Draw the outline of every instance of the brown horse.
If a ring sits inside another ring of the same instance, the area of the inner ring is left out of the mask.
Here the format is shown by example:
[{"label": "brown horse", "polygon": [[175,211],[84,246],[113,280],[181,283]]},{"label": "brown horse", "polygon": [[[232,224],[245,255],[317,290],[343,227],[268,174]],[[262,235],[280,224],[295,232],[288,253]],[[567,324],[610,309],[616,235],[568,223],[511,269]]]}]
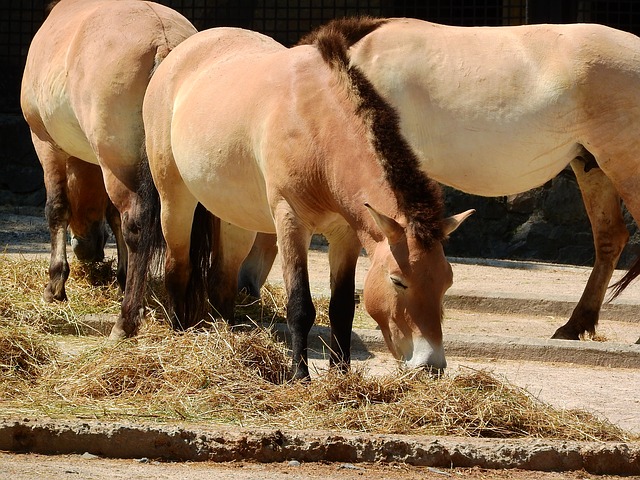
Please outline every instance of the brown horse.
[{"label": "brown horse", "polygon": [[[223,28],[196,33],[171,52],[152,77],[144,100],[143,115],[150,168],[160,195],[162,228],[166,242],[165,278],[172,311],[178,323],[190,325],[197,321],[190,308],[194,306],[189,299],[204,274],[202,258],[194,258],[195,245],[201,238],[191,231],[203,225],[193,215],[203,207],[221,220],[223,233],[229,223],[235,232],[233,250],[237,253],[236,275],[228,275],[237,287],[237,267],[252,245],[256,231],[277,233],[283,260],[283,273],[287,297],[287,320],[292,338],[294,377],[308,378],[307,336],[315,317],[307,271],[307,249],[313,232],[323,232],[330,241],[331,296],[330,309],[332,365],[346,368],[350,359],[350,338],[354,311],[355,267],[362,244],[368,253],[372,263],[364,287],[364,306],[379,324],[391,352],[412,367],[446,367],[441,327],[443,293],[452,284],[452,273],[440,243],[469,214],[443,219],[440,188],[419,171],[417,161],[400,135],[395,114],[358,71],[348,68],[343,50],[329,38],[319,47],[305,46],[288,49],[262,34],[239,29]],[[203,248],[204,259],[211,256],[211,248]],[[223,253],[229,241],[222,241]]]},{"label": "brown horse", "polygon": [[[144,198],[139,186],[140,178],[148,168],[141,162],[144,137],[141,113],[143,96],[151,74],[163,58],[180,42],[196,32],[187,19],[171,9],[151,2],[134,0],[62,0],[54,3],[50,13],[32,41],[28,54],[22,83],[21,106],[32,133],[33,143],[43,169],[47,194],[46,213],[51,234],[50,278],[44,294],[46,301],[66,299],[65,284],[69,271],[66,255],[67,227],[72,231],[74,252],[81,261],[102,259],[106,235],[104,219],[106,213],[115,235],[118,249],[118,279],[124,290],[122,314],[112,333],[116,337],[135,332],[140,318],[144,285],[144,273],[133,275],[133,268],[147,264],[139,245],[144,214],[152,215],[153,201]],[[131,330],[123,333],[123,324]]]},{"label": "brown horse", "polygon": [[[575,173],[592,226],[596,254],[594,268],[583,293],[568,322],[554,333],[553,338],[578,339],[585,331],[593,334],[612,273],[629,236],[621,212],[621,197],[636,221],[640,220],[640,165],[638,128],[640,124],[640,39],[634,35],[599,25],[537,25],[513,27],[452,27],[411,19],[362,19],[334,20],[300,42],[314,44],[328,33],[341,36],[348,50],[349,64],[358,68],[398,113],[401,132],[420,162],[421,169],[440,182],[475,195],[498,196],[519,193],[541,185],[570,165]],[[260,247],[274,242],[262,237],[244,266],[243,285],[254,292],[274,259],[273,249]],[[640,259],[617,285],[616,296],[640,273]]]}]

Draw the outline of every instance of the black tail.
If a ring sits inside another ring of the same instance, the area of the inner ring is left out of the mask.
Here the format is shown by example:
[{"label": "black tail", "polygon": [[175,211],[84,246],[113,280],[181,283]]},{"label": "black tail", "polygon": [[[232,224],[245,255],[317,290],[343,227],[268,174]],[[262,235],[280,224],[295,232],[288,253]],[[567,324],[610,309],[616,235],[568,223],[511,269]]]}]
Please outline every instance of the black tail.
[{"label": "black tail", "polygon": [[[137,214],[138,228],[136,245],[129,245],[129,248],[136,248],[136,262],[129,262],[129,267],[132,271],[128,278],[143,282],[141,289],[148,298],[148,286],[147,277],[157,277],[162,270],[162,264],[166,247],[160,223],[160,199],[149,168],[149,161],[143,147],[141,154],[141,161],[138,169]],[[153,289],[155,294],[159,293]]]},{"label": "black tail", "polygon": [[634,263],[625,275],[618,281],[609,287],[613,290],[608,301],[611,301],[618,297],[640,274],[640,257],[638,257]]},{"label": "black tail", "polygon": [[141,153],[141,161],[139,166],[138,175],[139,226],[138,250],[139,260],[129,267],[134,269],[135,276],[131,278],[144,278],[148,275],[157,275],[161,270],[166,245],[162,232],[160,218],[160,201],[158,191],[153,181],[144,147]]},{"label": "black tail", "polygon": [[196,208],[192,225],[190,251],[191,273],[185,298],[185,305],[181,323],[178,327],[182,329],[196,326],[204,321],[210,321],[211,310],[208,297],[209,286],[214,276],[215,263],[220,231],[220,220],[209,212],[199,203]]}]

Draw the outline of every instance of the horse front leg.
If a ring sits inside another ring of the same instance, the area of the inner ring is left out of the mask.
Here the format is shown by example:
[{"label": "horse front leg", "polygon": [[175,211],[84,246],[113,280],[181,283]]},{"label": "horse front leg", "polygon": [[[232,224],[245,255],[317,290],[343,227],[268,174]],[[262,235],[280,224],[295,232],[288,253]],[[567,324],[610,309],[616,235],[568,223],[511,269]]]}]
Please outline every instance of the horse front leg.
[{"label": "horse front leg", "polygon": [[351,337],[355,308],[355,276],[357,261],[362,247],[354,231],[347,226],[328,233],[331,295],[329,310],[329,316],[331,328],[330,357],[330,366],[342,372],[348,371],[351,358],[350,350],[351,346]]},{"label": "horse front leg", "polygon": [[307,254],[311,238],[311,232],[303,226],[291,208],[283,202],[275,209],[274,216],[282,260],[283,279],[287,296],[287,325],[291,336],[292,360],[292,378],[298,380],[310,379],[308,359],[308,335],[315,320],[316,312],[312,300],[309,283]]},{"label": "horse front leg", "polygon": [[67,229],[71,213],[71,208],[67,194],[66,162],[69,157],[50,143],[41,139],[32,132],[32,138],[35,149],[43,169],[46,192],[46,198],[45,215],[49,226],[51,247],[49,270],[49,279],[43,294],[44,300],[48,302],[67,300],[65,286],[70,270],[66,255]]},{"label": "horse front leg", "polygon": [[588,333],[594,334],[599,317],[600,310],[606,294],[607,288],[622,251],[628,240],[629,236],[622,214],[620,199],[612,183],[600,168],[594,168],[585,173],[583,160],[577,159],[570,164],[576,175],[587,213],[591,223],[593,233],[595,250],[595,263],[584,291],[568,322],[556,330],[552,338],[561,339],[578,340],[582,334]]}]

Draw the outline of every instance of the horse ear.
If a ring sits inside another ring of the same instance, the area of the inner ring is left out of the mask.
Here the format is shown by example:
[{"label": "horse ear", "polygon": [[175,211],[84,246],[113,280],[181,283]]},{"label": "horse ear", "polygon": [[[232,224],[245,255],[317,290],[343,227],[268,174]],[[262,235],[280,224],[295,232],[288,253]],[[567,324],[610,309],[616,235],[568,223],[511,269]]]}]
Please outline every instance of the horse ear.
[{"label": "horse ear", "polygon": [[444,233],[447,237],[459,227],[471,214],[475,213],[475,209],[471,209],[461,213],[444,219],[443,222],[443,229]]},{"label": "horse ear", "polygon": [[377,211],[367,203],[365,204],[376,223],[383,233],[387,238],[390,245],[398,243],[405,236],[405,229],[397,222],[393,219]]}]

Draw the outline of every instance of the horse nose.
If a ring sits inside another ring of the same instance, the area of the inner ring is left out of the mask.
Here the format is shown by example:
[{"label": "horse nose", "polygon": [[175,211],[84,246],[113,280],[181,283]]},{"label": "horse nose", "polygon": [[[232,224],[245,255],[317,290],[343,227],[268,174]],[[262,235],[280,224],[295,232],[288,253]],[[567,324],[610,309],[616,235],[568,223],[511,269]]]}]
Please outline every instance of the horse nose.
[{"label": "horse nose", "polygon": [[92,262],[101,261],[104,259],[104,251],[102,239],[89,238],[91,239],[85,239],[78,237],[72,237],[71,244],[74,254],[79,261],[88,263]]},{"label": "horse nose", "polygon": [[423,337],[414,337],[413,342],[413,353],[405,359],[405,364],[410,368],[425,368],[441,374],[447,366],[444,349],[442,343],[436,344]]}]

